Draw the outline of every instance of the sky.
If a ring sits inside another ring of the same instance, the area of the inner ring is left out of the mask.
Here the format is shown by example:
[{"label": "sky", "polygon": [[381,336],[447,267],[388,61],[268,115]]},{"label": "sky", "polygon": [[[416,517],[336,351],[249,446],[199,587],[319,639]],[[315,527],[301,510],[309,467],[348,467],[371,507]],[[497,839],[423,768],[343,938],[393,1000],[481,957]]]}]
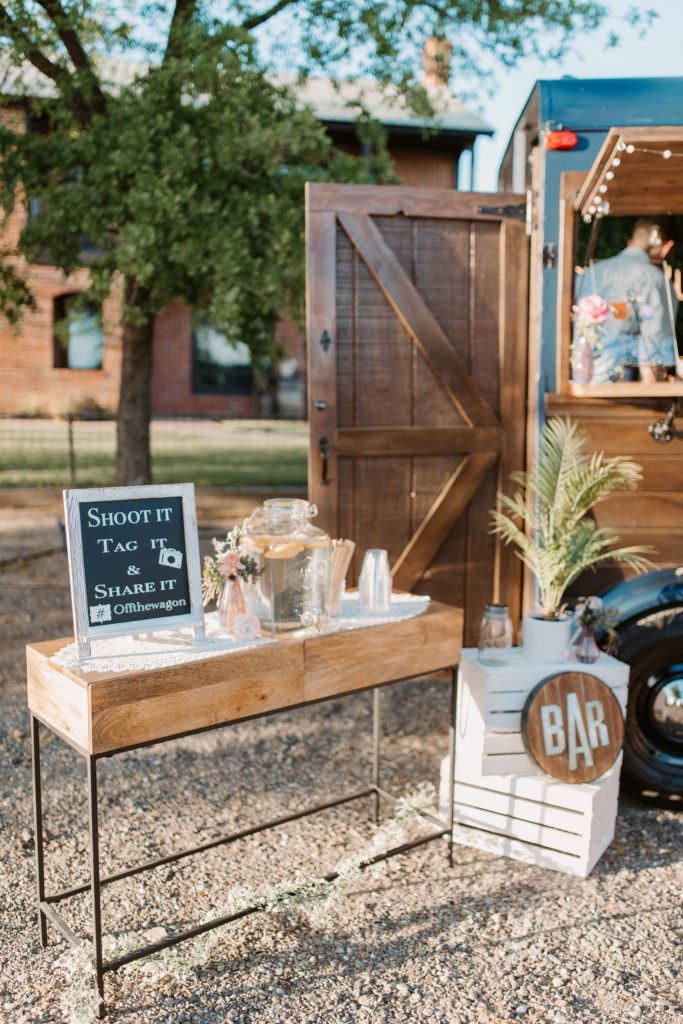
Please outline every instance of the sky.
[{"label": "sky", "polygon": [[[476,110],[495,131],[493,139],[479,137],[475,149],[475,191],[496,191],[498,167],[515,123],[523,108],[536,80],[560,78],[567,75],[577,78],[614,78],[618,77],[683,76],[683,0],[643,0],[641,6],[656,11],[659,16],[641,39],[638,30],[620,29],[622,43],[613,49],[603,47],[604,30],[593,38],[577,38],[574,43],[575,52],[558,62],[543,62],[533,59],[523,60],[514,70],[500,70],[497,75],[498,88],[490,99],[468,100],[468,106]],[[625,13],[633,4],[633,0],[607,0],[607,5],[616,15]],[[450,88],[457,96],[457,72],[453,69]]]}]

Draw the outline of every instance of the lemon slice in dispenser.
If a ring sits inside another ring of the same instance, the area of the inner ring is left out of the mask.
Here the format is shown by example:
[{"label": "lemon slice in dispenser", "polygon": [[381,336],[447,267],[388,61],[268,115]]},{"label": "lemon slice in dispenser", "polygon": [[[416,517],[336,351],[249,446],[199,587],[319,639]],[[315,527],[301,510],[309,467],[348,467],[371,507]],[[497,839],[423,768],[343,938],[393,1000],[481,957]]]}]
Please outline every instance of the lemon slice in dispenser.
[{"label": "lemon slice in dispenser", "polygon": [[291,542],[278,545],[264,552],[264,558],[271,559],[288,559],[296,556],[304,550],[305,545],[297,542]]}]

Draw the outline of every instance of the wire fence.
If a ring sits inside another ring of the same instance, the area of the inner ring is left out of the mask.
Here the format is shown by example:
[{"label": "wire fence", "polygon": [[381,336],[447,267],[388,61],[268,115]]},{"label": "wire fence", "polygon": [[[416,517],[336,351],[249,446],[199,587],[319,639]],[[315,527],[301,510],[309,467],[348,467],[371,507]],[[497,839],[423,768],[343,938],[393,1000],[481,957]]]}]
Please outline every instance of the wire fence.
[{"label": "wire fence", "polygon": [[[152,420],[151,430],[152,479],[154,483],[194,482],[197,486],[230,488],[305,487],[307,481],[308,425],[300,420],[173,420]],[[57,487],[61,488],[113,486],[115,482],[116,452],[116,427],[114,421],[4,419],[0,423],[0,488]]]}]

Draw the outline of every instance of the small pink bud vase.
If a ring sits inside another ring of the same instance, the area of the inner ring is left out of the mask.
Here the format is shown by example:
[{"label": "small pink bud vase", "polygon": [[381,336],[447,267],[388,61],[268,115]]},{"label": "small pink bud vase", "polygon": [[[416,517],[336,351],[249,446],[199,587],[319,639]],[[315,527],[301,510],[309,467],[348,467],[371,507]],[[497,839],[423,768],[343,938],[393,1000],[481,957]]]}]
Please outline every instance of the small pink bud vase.
[{"label": "small pink bud vase", "polygon": [[594,636],[593,628],[582,625],[579,638],[574,648],[574,654],[577,661],[584,663],[592,663],[598,660],[600,652]]},{"label": "small pink bud vase", "polygon": [[218,605],[218,616],[220,627],[229,633],[233,633],[235,616],[246,613],[246,607],[239,580],[235,578],[227,577]]}]

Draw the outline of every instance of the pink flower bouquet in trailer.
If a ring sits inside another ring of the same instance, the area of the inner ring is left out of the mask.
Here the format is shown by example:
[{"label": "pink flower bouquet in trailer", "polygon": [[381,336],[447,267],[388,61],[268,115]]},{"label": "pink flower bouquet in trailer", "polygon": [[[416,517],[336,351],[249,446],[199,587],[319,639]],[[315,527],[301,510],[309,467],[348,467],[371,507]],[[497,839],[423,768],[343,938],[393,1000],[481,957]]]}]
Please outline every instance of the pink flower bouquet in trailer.
[{"label": "pink flower bouquet in trailer", "polygon": [[595,348],[600,348],[600,337],[599,328],[606,322],[610,312],[610,306],[601,296],[594,294],[582,297],[572,308],[573,318],[581,335]]},{"label": "pink flower bouquet in trailer", "polygon": [[593,351],[601,347],[600,328],[606,321],[610,311],[608,303],[598,295],[592,294],[582,297],[571,309],[577,329],[571,348],[572,381],[581,384],[591,383],[593,375]]}]

